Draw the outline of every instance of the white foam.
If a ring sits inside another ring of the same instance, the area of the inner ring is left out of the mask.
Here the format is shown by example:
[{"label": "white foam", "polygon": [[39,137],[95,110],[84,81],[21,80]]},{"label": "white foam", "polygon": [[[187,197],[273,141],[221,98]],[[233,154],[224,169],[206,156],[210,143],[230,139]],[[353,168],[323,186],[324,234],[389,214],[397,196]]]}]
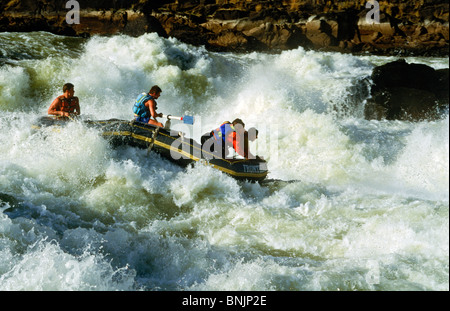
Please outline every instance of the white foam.
[{"label": "white foam", "polygon": [[[213,53],[152,34],[135,38],[125,36],[93,37],[70,53],[47,50],[44,57],[14,60],[15,65],[3,65],[0,70],[0,210],[0,288],[10,290],[131,290],[135,289],[192,290],[392,290],[407,289],[448,290],[448,117],[440,121],[414,123],[399,121],[366,121],[361,114],[364,98],[364,85],[354,89],[355,82],[369,75],[373,66],[393,59],[371,56],[361,57],[296,49],[272,55],[260,53],[245,54]],[[216,128],[224,121],[241,117],[248,127],[256,126],[260,136],[250,149],[268,160],[269,178],[279,180],[260,185],[240,182],[202,163],[184,169],[153,153],[129,147],[114,149],[94,130],[77,123],[34,131],[29,127],[37,117],[42,116],[65,82],[74,82],[82,113],[94,119],[132,119],[131,107],[136,95],[156,83],[164,90],[158,102],[158,111],[175,115],[195,115],[195,126],[173,124],[175,128],[198,140],[201,134]],[[446,61],[430,62],[440,68]]]}]

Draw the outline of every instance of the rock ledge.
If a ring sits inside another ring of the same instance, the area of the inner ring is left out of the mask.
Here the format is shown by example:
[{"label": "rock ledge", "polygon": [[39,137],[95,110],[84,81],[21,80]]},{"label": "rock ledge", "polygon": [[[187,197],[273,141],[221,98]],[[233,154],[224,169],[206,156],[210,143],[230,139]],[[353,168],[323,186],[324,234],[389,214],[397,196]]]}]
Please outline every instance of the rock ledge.
[{"label": "rock ledge", "polygon": [[136,36],[149,32],[155,32],[164,37],[175,37],[181,41],[195,45],[204,45],[208,50],[219,51],[248,52],[255,51],[275,52],[300,47],[324,51],[337,51],[347,53],[366,53],[382,55],[449,56],[449,1],[378,1],[380,8],[380,23],[372,23],[366,17],[370,10],[366,8],[367,1],[347,1],[343,2],[286,0],[282,1],[260,0],[119,0],[112,1],[100,0],[79,0],[80,12],[80,24],[67,24],[66,15],[70,10],[65,8],[67,1],[57,0],[13,0],[0,3],[0,31],[47,31],[58,34],[80,36],[125,34]]}]

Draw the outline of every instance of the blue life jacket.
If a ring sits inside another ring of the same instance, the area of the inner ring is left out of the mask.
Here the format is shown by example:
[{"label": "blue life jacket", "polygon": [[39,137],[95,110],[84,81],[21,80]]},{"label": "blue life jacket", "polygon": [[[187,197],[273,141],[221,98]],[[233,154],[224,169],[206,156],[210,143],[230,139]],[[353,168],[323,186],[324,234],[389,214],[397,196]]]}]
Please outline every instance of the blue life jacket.
[{"label": "blue life jacket", "polygon": [[216,140],[220,140],[221,139],[224,144],[226,139],[226,138],[229,133],[233,131],[235,131],[234,127],[229,121],[225,121],[220,127],[213,131],[213,134]]},{"label": "blue life jacket", "polygon": [[133,107],[133,111],[135,115],[140,117],[147,118],[151,117],[149,108],[145,106],[145,102],[153,98],[152,96],[146,93],[142,93],[138,95],[138,96]]}]

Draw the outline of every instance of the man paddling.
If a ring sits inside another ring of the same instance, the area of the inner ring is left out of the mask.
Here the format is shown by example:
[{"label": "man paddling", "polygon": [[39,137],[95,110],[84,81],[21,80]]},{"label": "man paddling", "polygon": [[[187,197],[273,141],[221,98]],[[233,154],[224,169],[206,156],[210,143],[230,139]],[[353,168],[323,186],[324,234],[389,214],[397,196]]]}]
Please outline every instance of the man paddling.
[{"label": "man paddling", "polygon": [[63,95],[58,96],[52,103],[48,109],[48,114],[57,116],[66,117],[74,116],[80,115],[80,110],[79,101],[78,97],[74,97],[74,85],[70,83],[66,83],[63,87]]}]

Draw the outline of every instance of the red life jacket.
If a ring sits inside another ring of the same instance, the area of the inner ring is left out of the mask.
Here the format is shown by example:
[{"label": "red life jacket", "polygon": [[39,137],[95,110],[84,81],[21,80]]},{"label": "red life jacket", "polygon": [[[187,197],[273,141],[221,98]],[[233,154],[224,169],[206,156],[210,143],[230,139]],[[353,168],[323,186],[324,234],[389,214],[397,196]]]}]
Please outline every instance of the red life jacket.
[{"label": "red life jacket", "polygon": [[61,111],[67,112],[69,113],[73,113],[77,107],[77,105],[78,99],[75,97],[70,98],[60,97],[61,103]]},{"label": "red life jacket", "polygon": [[244,145],[243,141],[244,137],[242,137],[237,133],[235,128],[229,121],[225,121],[221,126],[212,132],[216,141],[221,142],[223,150],[223,156],[226,157],[229,151],[224,147],[228,143],[231,147],[232,145],[234,149],[240,156],[245,156]]},{"label": "red life jacket", "polygon": [[222,140],[223,144],[224,142],[225,144],[226,138],[230,132],[234,131],[234,127],[233,126],[229,121],[224,121],[226,122],[222,123],[220,127],[213,131],[212,132],[214,136],[214,138],[218,141]]}]

